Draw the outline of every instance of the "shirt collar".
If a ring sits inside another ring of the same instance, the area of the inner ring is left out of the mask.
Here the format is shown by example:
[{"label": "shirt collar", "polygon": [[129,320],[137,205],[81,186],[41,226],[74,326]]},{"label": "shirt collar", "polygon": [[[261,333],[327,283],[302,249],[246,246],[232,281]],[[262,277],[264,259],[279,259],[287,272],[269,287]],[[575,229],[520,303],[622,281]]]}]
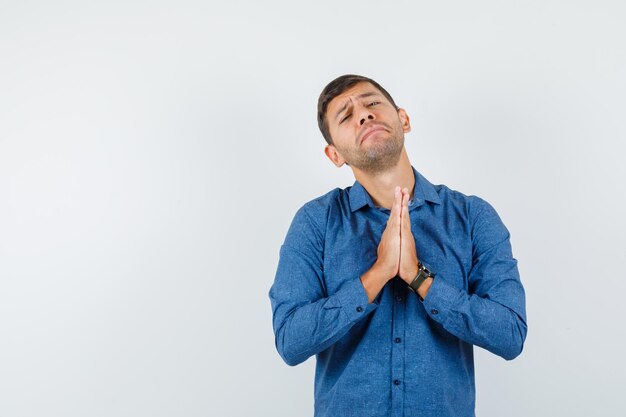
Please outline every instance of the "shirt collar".
[{"label": "shirt collar", "polygon": [[[425,200],[435,204],[440,204],[441,202],[440,198],[434,186],[426,179],[414,168],[412,166],[415,178],[415,184],[413,202],[412,206],[416,207],[422,205]],[[355,181],[349,192],[349,199],[351,212],[354,212],[367,205],[375,209],[376,207],[371,198],[363,186],[357,181]]]}]

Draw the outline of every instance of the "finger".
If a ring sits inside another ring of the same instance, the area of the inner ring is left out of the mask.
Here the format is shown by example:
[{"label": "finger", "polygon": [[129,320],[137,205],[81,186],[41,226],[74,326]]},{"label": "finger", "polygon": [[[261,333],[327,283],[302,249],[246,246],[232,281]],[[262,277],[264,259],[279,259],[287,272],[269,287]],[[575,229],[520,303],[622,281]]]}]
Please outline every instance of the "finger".
[{"label": "finger", "polygon": [[409,212],[408,205],[403,205],[402,208],[402,218],[401,227],[410,229],[411,224]]},{"label": "finger", "polygon": [[395,204],[397,208],[396,215],[397,225],[400,226],[401,224],[402,204],[402,200],[403,196],[402,193],[402,189],[398,186],[397,188],[396,186],[395,200]]},{"label": "finger", "polygon": [[402,191],[402,205],[408,207],[409,197],[410,199],[410,194],[407,188],[403,188]]},{"label": "finger", "polygon": [[400,225],[401,207],[401,188],[396,186],[394,190],[394,202],[390,214],[389,222],[391,222],[395,225]]},{"label": "finger", "polygon": [[410,219],[408,205],[410,197],[410,194],[407,188],[402,189],[403,196],[402,205],[402,211],[401,215],[402,221],[401,226],[406,227],[410,228]]}]

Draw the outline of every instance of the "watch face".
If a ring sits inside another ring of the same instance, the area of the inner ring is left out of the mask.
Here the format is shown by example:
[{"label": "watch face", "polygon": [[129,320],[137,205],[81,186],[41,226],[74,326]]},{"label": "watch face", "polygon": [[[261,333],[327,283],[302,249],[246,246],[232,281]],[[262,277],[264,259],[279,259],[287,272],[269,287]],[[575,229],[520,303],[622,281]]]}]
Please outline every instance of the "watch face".
[{"label": "watch face", "polygon": [[429,276],[433,276],[434,274],[432,271],[432,269],[427,263],[423,262],[421,262],[421,266],[423,267],[425,273]]}]

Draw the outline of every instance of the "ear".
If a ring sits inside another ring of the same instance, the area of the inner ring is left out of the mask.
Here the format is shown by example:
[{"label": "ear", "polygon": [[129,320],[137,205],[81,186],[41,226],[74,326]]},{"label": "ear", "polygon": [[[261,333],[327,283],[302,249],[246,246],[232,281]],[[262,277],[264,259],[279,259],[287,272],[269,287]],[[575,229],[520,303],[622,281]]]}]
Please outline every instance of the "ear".
[{"label": "ear", "polygon": [[338,151],[335,147],[334,145],[325,145],[327,146],[323,149],[325,154],[336,167],[340,167],[344,165],[346,162],[345,160]]},{"label": "ear", "polygon": [[404,133],[407,133],[411,131],[410,120],[410,119],[407,113],[403,108],[400,108],[396,111],[398,111],[398,115],[401,121],[403,128]]}]

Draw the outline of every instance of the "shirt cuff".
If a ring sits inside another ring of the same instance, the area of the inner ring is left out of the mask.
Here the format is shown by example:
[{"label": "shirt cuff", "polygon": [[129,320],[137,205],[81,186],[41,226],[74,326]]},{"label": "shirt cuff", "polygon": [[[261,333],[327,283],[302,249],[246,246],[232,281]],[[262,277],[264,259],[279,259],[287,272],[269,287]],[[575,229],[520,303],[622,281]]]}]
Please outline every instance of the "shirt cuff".
[{"label": "shirt cuff", "polygon": [[372,311],[378,306],[375,303],[369,304],[367,295],[359,277],[344,284],[341,288],[335,295],[336,300],[349,322],[357,321]]},{"label": "shirt cuff", "polygon": [[460,290],[448,284],[443,280],[435,277],[423,302],[423,305],[429,317],[443,325],[445,323],[451,312],[454,304],[454,300],[459,297]]}]

